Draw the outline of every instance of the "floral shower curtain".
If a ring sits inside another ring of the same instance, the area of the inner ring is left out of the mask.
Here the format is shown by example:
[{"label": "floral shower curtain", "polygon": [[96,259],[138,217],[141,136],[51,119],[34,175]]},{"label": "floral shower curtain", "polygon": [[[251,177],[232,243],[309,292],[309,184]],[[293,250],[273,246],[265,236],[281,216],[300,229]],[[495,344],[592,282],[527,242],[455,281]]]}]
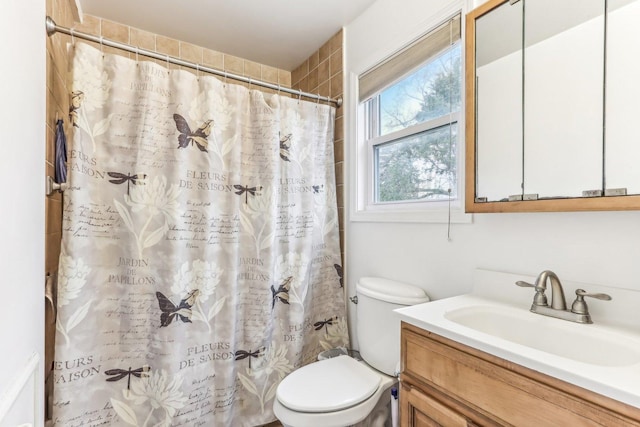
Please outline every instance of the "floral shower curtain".
[{"label": "floral shower curtain", "polygon": [[272,405],[278,383],[291,371],[314,360],[321,350],[348,344],[339,244],[332,143],[335,108],[257,91],[179,70],[168,70],[159,64],[103,54],[89,45],[77,44],[73,54],[70,116],[74,129],[69,152],[69,187],[64,196],[63,246],[60,260],[56,349],[54,375],[53,419],[56,426],[253,426],[273,421]]}]

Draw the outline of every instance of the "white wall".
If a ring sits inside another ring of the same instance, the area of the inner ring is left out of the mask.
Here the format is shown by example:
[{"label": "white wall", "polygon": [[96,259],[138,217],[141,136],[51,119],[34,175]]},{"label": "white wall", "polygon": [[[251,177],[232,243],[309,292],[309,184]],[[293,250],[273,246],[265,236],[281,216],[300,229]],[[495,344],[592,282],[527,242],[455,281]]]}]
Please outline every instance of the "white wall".
[{"label": "white wall", "polygon": [[[2,100],[0,107],[0,142],[2,149],[0,160],[0,182],[2,186],[2,207],[0,211],[0,300],[0,361],[0,426],[11,426],[28,422],[41,425],[43,387],[42,368],[44,340],[44,210],[45,140],[45,42],[46,38],[44,26],[45,0],[3,0],[0,16],[0,60],[2,71],[0,85]],[[29,362],[37,359],[35,375],[31,375]],[[39,415],[34,416],[34,407]]]},{"label": "white wall", "polygon": [[[452,241],[447,241],[447,224],[346,222],[346,263],[348,294],[353,296],[357,279],[363,276],[379,276],[415,284],[425,289],[436,300],[470,291],[473,270],[479,267],[535,275],[544,269],[553,269],[561,279],[630,289],[640,291],[640,211],[622,212],[479,214],[474,216],[473,224],[452,224]],[[346,28],[345,68],[347,79],[345,90],[347,94],[346,121],[347,201],[354,197],[355,133],[353,88],[354,77],[425,31],[444,16],[455,0],[422,1],[418,0],[378,0],[373,6]],[[354,319],[353,304],[349,304],[351,319]],[[348,211],[352,203],[345,203]],[[637,324],[640,330],[640,313]],[[352,338],[356,334],[352,326]]]}]

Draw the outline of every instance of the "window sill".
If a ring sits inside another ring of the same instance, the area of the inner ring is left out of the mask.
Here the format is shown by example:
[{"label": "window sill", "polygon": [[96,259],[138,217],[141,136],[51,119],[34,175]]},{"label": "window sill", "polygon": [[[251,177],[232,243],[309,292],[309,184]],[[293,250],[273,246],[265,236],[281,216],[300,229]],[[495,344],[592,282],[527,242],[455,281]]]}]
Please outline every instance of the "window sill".
[{"label": "window sill", "polygon": [[[350,221],[355,222],[375,222],[398,223],[449,223],[449,213],[447,209],[417,210],[395,208],[392,210],[380,210],[376,209],[364,210],[355,210],[350,213]],[[458,208],[452,208],[450,218],[450,223],[469,224],[473,222],[473,214],[468,214]]]}]

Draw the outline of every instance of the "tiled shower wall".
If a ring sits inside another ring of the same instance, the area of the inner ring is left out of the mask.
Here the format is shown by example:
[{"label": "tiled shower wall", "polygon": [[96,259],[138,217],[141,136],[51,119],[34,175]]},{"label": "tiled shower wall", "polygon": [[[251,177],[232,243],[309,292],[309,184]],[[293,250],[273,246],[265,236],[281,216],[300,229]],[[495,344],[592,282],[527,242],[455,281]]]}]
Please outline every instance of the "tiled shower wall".
[{"label": "tiled shower wall", "polygon": [[[343,97],[343,31],[340,30],[306,60],[291,72],[292,88],[337,99]],[[343,167],[344,163],[343,152],[344,142],[343,107],[336,109],[336,117],[334,141],[336,182],[337,186],[336,192],[339,215],[340,238],[342,255],[344,261],[344,201],[343,197],[344,189]]]},{"label": "tiled shower wall", "polygon": [[[46,47],[47,54],[46,65],[46,147],[45,166],[47,176],[54,177],[55,129],[55,125],[58,118],[63,119],[66,126],[69,106],[69,98],[66,83],[67,58],[65,37],[56,36],[47,38]],[[45,274],[50,273],[54,275],[57,271],[62,229],[62,196],[58,192],[45,198]],[[49,305],[46,305],[45,322],[45,385],[46,395],[49,396],[53,385],[50,375],[53,358],[55,330],[55,316]],[[69,26],[73,25],[73,10],[69,0],[46,0],[46,7],[47,15],[52,17],[58,25]],[[48,419],[48,406],[45,401],[46,415]],[[65,126],[67,133],[69,128]]]}]

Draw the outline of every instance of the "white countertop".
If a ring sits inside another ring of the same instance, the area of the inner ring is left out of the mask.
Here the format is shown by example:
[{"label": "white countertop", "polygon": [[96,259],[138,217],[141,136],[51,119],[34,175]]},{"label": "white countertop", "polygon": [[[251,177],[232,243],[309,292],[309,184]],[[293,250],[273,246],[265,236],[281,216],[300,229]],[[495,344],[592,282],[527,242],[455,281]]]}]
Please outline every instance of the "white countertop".
[{"label": "white countertop", "polygon": [[[519,288],[515,291],[514,278],[518,280],[530,280],[530,277],[509,274],[480,271],[480,277],[473,293],[439,300],[396,310],[401,320],[423,329],[485,352],[636,407],[640,409],[640,361],[622,366],[605,366],[601,364],[584,363],[494,336],[463,325],[446,318],[445,314],[461,308],[477,306],[498,310],[522,310],[525,316],[536,316],[535,320],[543,326],[541,333],[553,333],[553,328],[558,326],[571,333],[573,327],[576,332],[612,337],[640,351],[640,329],[629,328],[630,322],[619,321],[619,325],[604,322],[594,316],[594,325],[579,324],[528,312],[533,296],[533,289]],[[629,305],[629,299],[639,297],[640,293],[624,290],[609,289],[584,285],[588,291],[603,292],[607,290],[620,300],[620,307],[609,306],[608,310],[619,309],[616,315],[620,319],[625,319],[620,313],[620,308]],[[572,289],[565,286],[566,299],[569,306],[573,300]],[[496,296],[496,288],[507,291]],[[496,286],[486,286],[495,280]],[[598,315],[604,315],[601,308]],[[546,292],[550,298],[550,288]]]}]

